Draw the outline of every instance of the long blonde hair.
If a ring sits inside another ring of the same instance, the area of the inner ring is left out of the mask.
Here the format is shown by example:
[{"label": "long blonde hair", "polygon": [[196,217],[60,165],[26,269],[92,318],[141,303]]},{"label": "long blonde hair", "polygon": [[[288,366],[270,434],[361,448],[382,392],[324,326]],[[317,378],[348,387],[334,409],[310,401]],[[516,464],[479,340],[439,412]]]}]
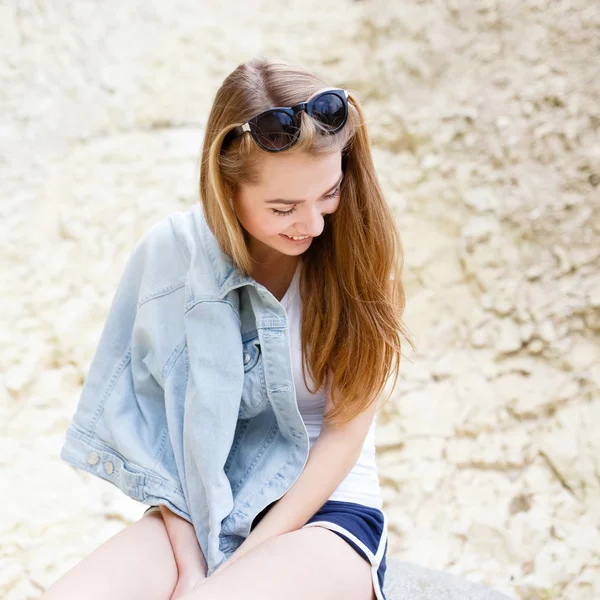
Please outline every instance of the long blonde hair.
[{"label": "long blonde hair", "polygon": [[[317,154],[341,150],[344,175],[338,210],[326,216],[324,229],[304,254],[300,283],[303,311],[301,330],[304,379],[307,365],[316,387],[313,393],[329,381],[334,408],[323,416],[327,423],[344,424],[364,410],[383,390],[391,373],[395,374],[394,385],[399,374],[402,335],[411,343],[401,319],[405,306],[405,294],[401,279],[403,260],[401,241],[392,216],[383,196],[373,164],[363,111],[350,92],[348,121],[339,133],[324,136],[306,112],[301,113],[301,132],[297,143],[285,152],[306,152]],[[220,246],[242,273],[249,275],[252,263],[244,231],[235,214],[233,202],[236,186],[257,183],[260,176],[259,161],[263,152],[249,135],[240,136],[223,149],[223,141],[228,132],[260,112],[276,106],[290,106],[305,101],[328,85],[307,70],[279,59],[257,58],[240,65],[226,78],[217,92],[207,123],[200,164],[200,195],[207,221]]]}]

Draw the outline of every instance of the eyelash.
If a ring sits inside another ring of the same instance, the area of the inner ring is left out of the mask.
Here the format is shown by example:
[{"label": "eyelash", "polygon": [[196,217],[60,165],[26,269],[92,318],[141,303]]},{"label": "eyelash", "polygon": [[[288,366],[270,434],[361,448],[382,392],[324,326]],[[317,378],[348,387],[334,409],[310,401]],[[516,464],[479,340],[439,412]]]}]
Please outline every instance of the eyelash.
[{"label": "eyelash", "polygon": [[[284,216],[291,215],[296,210],[296,206],[293,207],[293,208],[287,211],[281,211],[277,209],[271,209],[273,213],[280,216]],[[329,200],[334,198],[339,195],[340,190],[342,186],[338,186],[334,192],[330,194],[325,196],[326,199]]]}]

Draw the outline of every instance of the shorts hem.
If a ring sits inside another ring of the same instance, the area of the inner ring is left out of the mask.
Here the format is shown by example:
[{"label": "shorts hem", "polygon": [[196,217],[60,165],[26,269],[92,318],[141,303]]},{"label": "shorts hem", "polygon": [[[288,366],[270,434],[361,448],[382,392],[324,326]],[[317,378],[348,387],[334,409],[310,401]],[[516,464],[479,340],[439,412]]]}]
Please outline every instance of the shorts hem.
[{"label": "shorts hem", "polygon": [[310,527],[322,527],[333,531],[339,534],[360,548],[371,564],[371,576],[376,598],[378,600],[386,600],[385,593],[381,587],[378,573],[380,565],[384,555],[387,544],[387,518],[384,512],[382,512],[384,520],[383,528],[377,551],[375,554],[354,534],[336,523],[323,520],[318,520],[307,523],[301,528]]},{"label": "shorts hem", "polygon": [[153,512],[159,512],[160,514],[160,507],[158,506],[150,506],[149,508],[145,510],[142,516],[142,517]]}]

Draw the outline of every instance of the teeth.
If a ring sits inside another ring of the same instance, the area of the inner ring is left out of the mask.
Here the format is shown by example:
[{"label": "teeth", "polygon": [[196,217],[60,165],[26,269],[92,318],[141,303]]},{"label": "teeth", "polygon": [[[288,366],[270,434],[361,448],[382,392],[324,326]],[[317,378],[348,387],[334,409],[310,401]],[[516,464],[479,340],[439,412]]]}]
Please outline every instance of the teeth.
[{"label": "teeth", "polygon": [[287,236],[286,234],[286,237],[290,238],[297,241],[300,240],[306,239],[310,236]]}]

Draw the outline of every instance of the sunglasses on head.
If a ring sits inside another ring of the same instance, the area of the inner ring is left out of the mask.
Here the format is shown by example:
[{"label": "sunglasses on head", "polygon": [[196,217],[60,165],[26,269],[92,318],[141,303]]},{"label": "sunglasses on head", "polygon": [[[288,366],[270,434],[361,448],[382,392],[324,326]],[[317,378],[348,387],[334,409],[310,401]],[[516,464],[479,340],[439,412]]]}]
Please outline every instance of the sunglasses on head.
[{"label": "sunglasses on head", "polygon": [[253,117],[243,124],[230,131],[225,137],[223,147],[227,145],[234,139],[248,131],[260,147],[269,152],[277,152],[287,149],[295,143],[299,136],[301,119],[299,113],[303,110],[320,125],[325,132],[332,134],[338,132],[345,125],[348,114],[348,91],[341,89],[331,89],[318,94],[306,102],[299,103],[291,107],[278,107],[267,110]]}]

